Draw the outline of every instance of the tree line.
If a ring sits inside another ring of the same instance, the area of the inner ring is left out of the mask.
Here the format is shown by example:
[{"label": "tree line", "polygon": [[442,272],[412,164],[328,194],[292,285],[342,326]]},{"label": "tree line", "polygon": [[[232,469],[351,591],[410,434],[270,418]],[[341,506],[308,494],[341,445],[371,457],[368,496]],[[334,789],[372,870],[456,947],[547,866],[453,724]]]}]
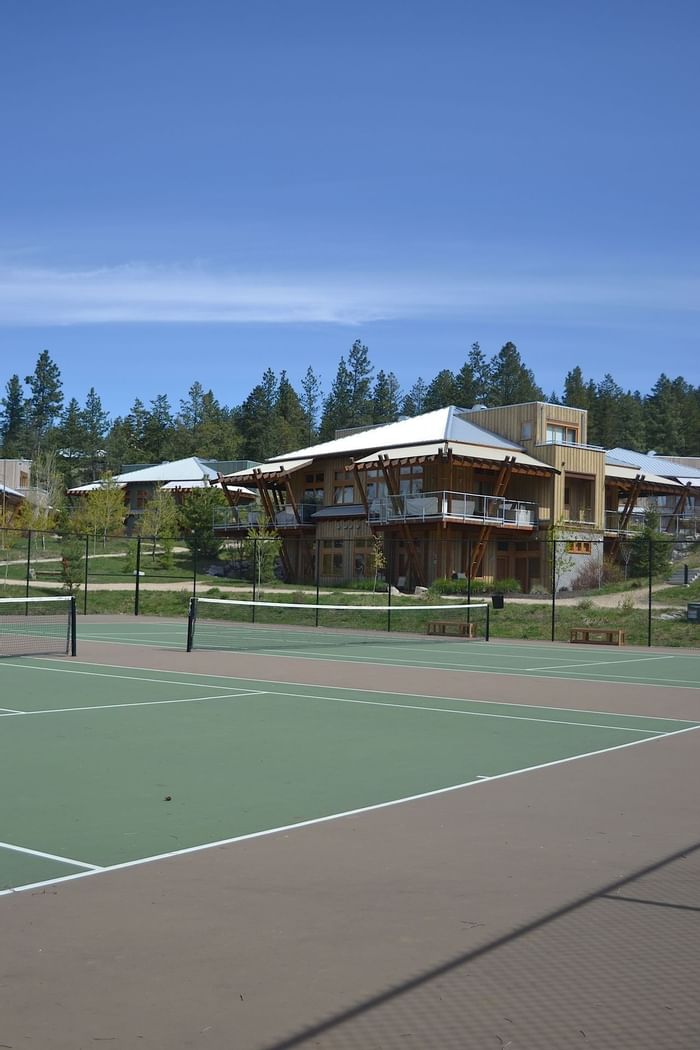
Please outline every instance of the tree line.
[{"label": "tree line", "polygon": [[621,387],[608,372],[599,383],[586,378],[578,365],[566,374],[561,392],[545,393],[511,341],[489,358],[475,341],[459,370],[441,369],[430,381],[420,377],[405,391],[394,373],[373,368],[367,346],[357,339],[341,358],[329,389],[324,392],[320,376],[309,366],[297,390],[284,370],[277,374],[269,367],[241,403],[230,407],[195,380],[177,407],[162,393],[147,404],[137,397],[126,414],[110,418],[93,386],[82,404],[75,398],[65,401],[60,370],[46,349],[39,353],[34,371],[22,381],[16,373],[8,378],[0,405],[0,456],[35,458],[38,453],[54,453],[67,487],[121,470],[125,464],[152,463],[198,455],[203,458],[262,460],[333,438],[337,430],[391,422],[401,416],[409,417],[453,404],[465,407],[481,404],[491,407],[541,400],[589,410],[588,442],[606,448],[623,447],[669,455],[700,455],[700,390],[681,377],[673,379],[662,373],[648,395]]}]

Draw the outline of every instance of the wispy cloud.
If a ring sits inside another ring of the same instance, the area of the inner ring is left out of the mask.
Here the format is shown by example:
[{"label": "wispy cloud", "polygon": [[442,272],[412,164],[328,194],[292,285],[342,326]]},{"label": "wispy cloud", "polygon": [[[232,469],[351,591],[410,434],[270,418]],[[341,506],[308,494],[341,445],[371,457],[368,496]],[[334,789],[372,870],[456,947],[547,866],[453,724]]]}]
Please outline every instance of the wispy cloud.
[{"label": "wispy cloud", "polygon": [[584,319],[593,311],[696,311],[700,308],[700,280],[690,277],[599,277],[568,275],[421,274],[399,275],[254,275],[210,270],[199,266],[159,266],[131,264],[87,270],[68,270],[10,265],[0,266],[0,325],[74,325],[100,323],[310,323],[355,324],[401,318],[478,316],[527,317],[574,313]]}]

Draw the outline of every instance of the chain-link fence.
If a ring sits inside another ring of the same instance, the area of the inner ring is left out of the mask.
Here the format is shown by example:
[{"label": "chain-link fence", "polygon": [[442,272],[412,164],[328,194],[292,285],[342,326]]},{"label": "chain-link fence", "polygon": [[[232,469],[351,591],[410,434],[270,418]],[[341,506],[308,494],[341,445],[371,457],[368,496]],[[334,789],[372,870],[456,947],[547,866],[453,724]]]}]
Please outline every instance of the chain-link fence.
[{"label": "chain-link fence", "polygon": [[282,535],[230,538],[197,547],[191,537],[163,538],[65,534],[0,528],[0,584],[7,596],[75,592],[80,613],[184,614],[191,594],[260,598],[268,591],[287,592],[287,600],[315,602],[341,592],[355,601],[396,603],[419,600],[473,602],[485,600],[492,604],[491,636],[506,639],[606,641],[640,645],[700,647],[700,541],[641,532],[617,539],[561,537],[538,540],[494,540],[482,550],[475,539],[436,539],[432,536],[395,538],[381,533],[350,538],[341,534],[326,537]]}]

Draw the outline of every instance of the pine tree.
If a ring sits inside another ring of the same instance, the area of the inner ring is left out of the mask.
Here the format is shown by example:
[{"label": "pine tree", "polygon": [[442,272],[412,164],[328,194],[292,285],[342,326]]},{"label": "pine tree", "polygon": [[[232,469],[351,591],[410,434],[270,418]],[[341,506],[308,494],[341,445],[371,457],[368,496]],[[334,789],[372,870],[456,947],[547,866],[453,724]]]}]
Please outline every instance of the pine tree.
[{"label": "pine tree", "polygon": [[616,383],[611,374],[607,373],[596,387],[595,398],[591,407],[589,441],[606,449],[618,447],[620,434],[619,411],[623,393],[621,387]]},{"label": "pine tree", "polygon": [[564,382],[564,390],[563,403],[567,406],[582,409],[589,410],[591,406],[590,401],[590,395],[591,391],[589,385],[585,382],[581,368],[577,366],[567,373]]},{"label": "pine tree", "polygon": [[85,404],[80,416],[80,420],[84,431],[84,448],[90,462],[92,481],[96,480],[98,473],[98,464],[104,464],[105,452],[104,446],[109,427],[109,415],[103,408],[101,400],[92,386],[87,394]]},{"label": "pine tree", "polygon": [[678,385],[682,380],[671,381],[669,377],[662,373],[646,401],[646,439],[647,447],[661,454],[678,454],[678,449],[684,445],[682,435],[683,427],[682,416],[683,406]]},{"label": "pine tree", "polygon": [[279,453],[280,449],[276,446],[275,425],[275,409],[278,393],[278,383],[274,372],[269,368],[264,372],[261,382],[255,386],[237,412],[237,421],[243,443],[243,448],[246,458],[259,461],[265,460]]},{"label": "pine tree", "polygon": [[4,458],[15,458],[24,451],[25,431],[25,404],[19,376],[15,374],[7,381],[5,397],[0,400],[2,411],[0,415],[0,441]]},{"label": "pine tree", "polygon": [[511,405],[543,400],[544,395],[541,389],[536,383],[533,372],[525,366],[515,345],[511,342],[507,342],[493,359],[488,402],[491,406]]},{"label": "pine tree", "polygon": [[424,406],[428,388],[424,380],[420,376],[416,381],[408,392],[404,397],[401,404],[401,414],[409,417],[413,417],[420,414],[425,410]]},{"label": "pine tree", "polygon": [[399,410],[400,384],[394,372],[386,373],[381,369],[377,375],[372,396],[372,423],[377,424],[389,423],[396,420]]},{"label": "pine tree", "polygon": [[371,383],[374,370],[369,360],[368,348],[358,339],[354,342],[348,355],[348,366],[352,382],[351,405],[351,426],[359,426],[372,423],[372,406]]},{"label": "pine tree", "polygon": [[173,433],[173,419],[169,401],[166,395],[161,394],[151,401],[151,410],[147,413],[144,426],[144,451],[149,460],[155,463],[166,461],[170,456]]},{"label": "pine tree", "polygon": [[55,437],[58,444],[57,454],[63,463],[66,488],[73,487],[77,482],[76,471],[85,457],[86,435],[81,416],[81,412],[78,400],[72,397],[64,411],[55,432]]},{"label": "pine tree", "polygon": [[301,402],[305,416],[307,427],[307,442],[310,446],[318,434],[318,416],[322,398],[322,389],[320,377],[316,375],[313,368],[309,366],[301,383],[302,391]]},{"label": "pine tree", "polygon": [[454,374],[448,369],[442,369],[435,377],[427,389],[423,405],[423,412],[428,412],[456,404],[457,400],[457,386]]},{"label": "pine tree", "polygon": [[303,406],[287,375],[286,371],[282,370],[280,376],[275,405],[275,438],[278,452],[291,451],[303,447],[307,432],[307,421]]},{"label": "pine tree", "polygon": [[27,403],[27,418],[33,446],[39,448],[46,437],[63,406],[62,385],[59,368],[51,359],[47,350],[43,350],[39,356],[33,374],[24,378],[31,391],[31,395]]},{"label": "pine tree", "polygon": [[336,430],[352,426],[352,404],[354,388],[353,379],[346,363],[345,358],[341,356],[336,375],[327,398],[324,403],[320,426],[320,436],[322,440],[329,440],[334,437]]}]

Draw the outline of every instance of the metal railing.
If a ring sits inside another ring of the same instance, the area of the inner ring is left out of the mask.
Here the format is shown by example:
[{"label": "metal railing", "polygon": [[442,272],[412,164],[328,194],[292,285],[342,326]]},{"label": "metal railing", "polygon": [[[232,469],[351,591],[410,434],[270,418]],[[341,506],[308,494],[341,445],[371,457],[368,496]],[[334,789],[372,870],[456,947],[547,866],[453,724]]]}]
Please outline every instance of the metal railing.
[{"label": "metal railing", "polygon": [[[661,512],[659,516],[659,528],[661,532],[685,539],[693,539],[700,538],[700,515],[696,512],[685,514],[674,514]],[[605,532],[627,535],[633,535],[639,532],[644,526],[644,520],[643,515],[632,515],[625,527],[621,527],[622,514],[618,511],[605,511]]]},{"label": "metal railing", "polygon": [[471,493],[444,491],[407,494],[382,497],[372,501],[369,508],[369,519],[374,522],[411,521],[433,519],[449,519],[467,522],[484,522],[505,526],[513,525],[534,528],[538,523],[538,508],[536,503]]},{"label": "metal railing", "polygon": [[245,530],[263,525],[268,525],[275,528],[298,528],[312,523],[312,515],[321,508],[315,503],[307,503],[297,504],[297,515],[291,505],[276,511],[271,521],[261,504],[254,503],[235,507],[218,508],[214,511],[212,524],[215,531]]}]

